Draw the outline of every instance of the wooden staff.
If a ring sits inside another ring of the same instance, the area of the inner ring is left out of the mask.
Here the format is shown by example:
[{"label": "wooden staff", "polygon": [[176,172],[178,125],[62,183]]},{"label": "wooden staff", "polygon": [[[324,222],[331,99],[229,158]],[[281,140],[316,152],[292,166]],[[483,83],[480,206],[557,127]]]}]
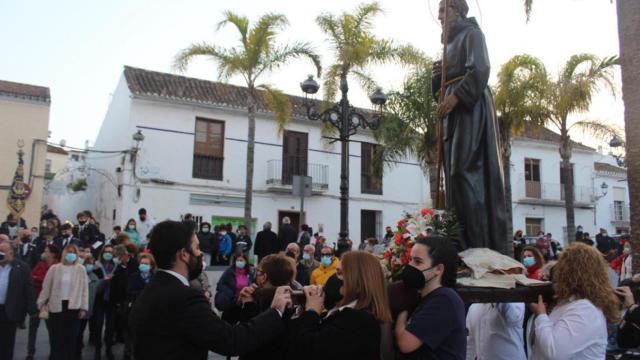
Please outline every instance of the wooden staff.
[{"label": "wooden staff", "polygon": [[[444,117],[438,117],[436,128],[437,144],[437,187],[435,208],[440,209],[445,209],[445,196],[443,166],[444,159],[443,138],[443,125]],[[444,9],[443,20],[443,53],[441,63],[441,83],[439,99],[439,108],[444,102],[446,89],[446,85],[447,51],[449,32],[448,19],[448,15],[450,0],[443,0]]]}]

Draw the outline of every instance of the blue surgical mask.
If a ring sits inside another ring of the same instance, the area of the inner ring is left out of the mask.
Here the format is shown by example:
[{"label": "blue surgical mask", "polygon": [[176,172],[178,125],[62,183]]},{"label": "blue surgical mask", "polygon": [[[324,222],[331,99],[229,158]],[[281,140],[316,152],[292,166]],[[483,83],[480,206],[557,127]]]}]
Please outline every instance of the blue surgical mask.
[{"label": "blue surgical mask", "polygon": [[84,265],[85,259],[84,258],[80,258],[79,260],[79,264]]},{"label": "blue surgical mask", "polygon": [[103,259],[107,261],[109,261],[113,260],[113,257],[112,253],[103,253]]},{"label": "blue surgical mask", "polygon": [[236,268],[240,269],[244,269],[246,265],[245,261],[236,261]]},{"label": "blue surgical mask", "polygon": [[138,268],[139,268],[140,272],[145,273],[146,273],[150,272],[151,268],[152,267],[148,264],[140,264]]},{"label": "blue surgical mask", "polygon": [[120,259],[116,257],[117,258],[113,258],[113,262],[115,265],[119,265],[121,262],[121,260]]},{"label": "blue surgical mask", "polygon": [[536,263],[535,259],[536,258],[528,256],[530,257],[524,257],[522,263],[523,261],[524,266],[528,268],[534,266]]},{"label": "blue surgical mask", "polygon": [[95,267],[94,266],[93,264],[87,264],[85,267],[87,272],[89,273],[93,271]]},{"label": "blue surgical mask", "polygon": [[303,253],[303,258],[304,260],[308,260],[312,257],[307,253]]},{"label": "blue surgical mask", "polygon": [[65,259],[67,263],[71,264],[75,262],[77,258],[77,255],[74,253],[68,253],[65,255]]},{"label": "blue surgical mask", "polygon": [[332,263],[332,257],[330,256],[322,256],[321,263],[326,267],[330,266]]}]

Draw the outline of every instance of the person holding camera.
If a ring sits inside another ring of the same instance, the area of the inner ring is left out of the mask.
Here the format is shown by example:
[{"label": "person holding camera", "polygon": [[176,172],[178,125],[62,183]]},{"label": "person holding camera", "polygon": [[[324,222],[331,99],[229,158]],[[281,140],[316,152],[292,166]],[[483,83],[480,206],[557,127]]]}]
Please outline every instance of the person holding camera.
[{"label": "person holding camera", "polygon": [[189,287],[189,281],[197,278],[203,268],[202,253],[195,233],[183,223],[174,221],[163,221],[154,227],[149,245],[150,250],[156,261],[158,270],[145,289],[139,296],[130,313],[129,323],[133,336],[134,358],[139,360],[154,359],[207,359],[208,351],[230,356],[244,355],[259,348],[284,332],[283,312],[292,304],[290,293],[283,287],[277,288],[269,309],[255,317],[250,322],[237,325],[231,325],[221,319],[211,310],[209,302],[202,293]]},{"label": "person holding camera", "polygon": [[[337,274],[343,279],[342,300],[323,317],[325,296],[322,287],[313,285],[303,288],[306,300],[304,313],[291,323],[289,343],[286,359],[323,359],[328,356],[333,360],[346,359],[381,360],[381,352],[387,352],[381,344],[384,338],[390,339],[390,332],[383,336],[383,329],[388,328],[391,321],[386,282],[379,260],[373,255],[363,252],[348,252],[343,255],[341,263],[337,266]],[[331,349],[329,355],[326,349]]]}]

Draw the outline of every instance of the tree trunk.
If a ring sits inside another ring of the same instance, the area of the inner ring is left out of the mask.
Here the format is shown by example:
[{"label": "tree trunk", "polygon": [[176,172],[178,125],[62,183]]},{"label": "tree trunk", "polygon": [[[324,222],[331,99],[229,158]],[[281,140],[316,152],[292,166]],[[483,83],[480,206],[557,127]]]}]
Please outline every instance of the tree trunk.
[{"label": "tree trunk", "polygon": [[622,88],[625,111],[626,153],[627,175],[629,190],[631,218],[630,218],[633,259],[633,273],[640,271],[640,146],[636,143],[640,137],[640,20],[640,0],[617,0],[618,25],[620,46],[620,56],[622,75]]},{"label": "tree trunk", "polygon": [[248,120],[247,154],[246,169],[245,202],[244,211],[244,223],[247,228],[249,236],[252,236],[252,201],[253,185],[254,163],[255,137],[255,120],[256,106],[255,91],[253,87],[249,85],[247,98]]},{"label": "tree trunk", "polygon": [[[510,161],[511,151],[511,137],[510,132],[503,134],[501,141],[503,167],[503,171],[505,195],[505,204],[506,218],[507,232],[506,237],[507,241],[513,238],[513,222],[511,176],[510,171],[511,165]],[[514,248],[508,245],[507,249],[510,251]]]},{"label": "tree trunk", "polygon": [[574,187],[573,170],[571,164],[571,141],[566,129],[561,130],[561,137],[560,154],[562,161],[562,174],[564,182],[566,221],[566,235],[569,244],[575,239],[575,226]]}]

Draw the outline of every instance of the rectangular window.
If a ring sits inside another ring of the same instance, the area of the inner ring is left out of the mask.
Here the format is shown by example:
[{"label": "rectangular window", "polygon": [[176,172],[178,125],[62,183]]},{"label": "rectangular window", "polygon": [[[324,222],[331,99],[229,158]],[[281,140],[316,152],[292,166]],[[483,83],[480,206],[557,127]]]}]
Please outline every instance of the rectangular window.
[{"label": "rectangular window", "polygon": [[615,200],[613,205],[614,213],[614,221],[623,221],[627,220],[625,217],[625,209],[624,202],[622,201]]},{"label": "rectangular window", "polygon": [[45,174],[51,173],[52,161],[51,159],[46,159],[45,162]]},{"label": "rectangular window", "polygon": [[308,134],[306,133],[291,131],[284,131],[283,138],[282,172],[282,183],[285,185],[292,185],[293,176],[308,176]]},{"label": "rectangular window", "polygon": [[540,160],[534,159],[525,158],[525,175],[526,197],[531,198],[541,198],[540,168]]},{"label": "rectangular window", "polygon": [[381,150],[383,149],[379,145],[363,142],[361,145],[361,193],[382,195],[382,175],[375,176],[374,172],[375,160],[377,157],[382,155]]},{"label": "rectangular window", "polygon": [[526,218],[525,221],[525,225],[526,235],[533,236],[537,235],[540,231],[543,231],[543,219],[539,218]]},{"label": "rectangular window", "polygon": [[196,123],[194,141],[193,170],[193,177],[198,178],[214,180],[223,180],[224,146],[224,122],[220,121],[197,118]]}]

